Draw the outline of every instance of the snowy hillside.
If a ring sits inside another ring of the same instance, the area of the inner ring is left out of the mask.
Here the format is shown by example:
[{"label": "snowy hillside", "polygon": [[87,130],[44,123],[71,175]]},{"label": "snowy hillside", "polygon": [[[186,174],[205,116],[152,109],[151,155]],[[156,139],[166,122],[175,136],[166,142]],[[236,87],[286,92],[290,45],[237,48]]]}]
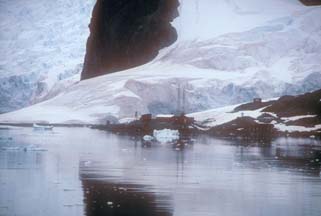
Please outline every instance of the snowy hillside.
[{"label": "snowy hillside", "polygon": [[28,0],[28,2],[21,0],[0,0],[0,48],[1,52],[0,67],[0,113],[30,105],[46,96],[58,81],[77,75],[79,81],[79,74],[81,71],[85,53],[86,43],[89,33],[88,25],[91,17],[91,13],[95,0]]},{"label": "snowy hillside", "polygon": [[[298,94],[321,88],[321,22],[321,7],[312,8],[301,5],[299,1],[285,0],[258,1],[254,0],[221,0],[217,1],[205,0],[192,1],[181,0],[180,17],[175,20],[173,24],[177,29],[179,37],[178,41],[170,47],[163,50],[159,56],[152,62],[142,66],[114,74],[107,75],[80,82],[62,91],[60,95],[49,100],[15,112],[6,114],[0,116],[0,122],[27,122],[44,121],[54,123],[103,123],[108,119],[117,119],[133,117],[135,112],[144,113],[162,114],[171,113],[177,110],[178,87],[185,92],[185,112],[196,112],[239,103],[250,101],[255,97],[272,98],[287,94]],[[58,94],[60,88],[55,88]]]}]

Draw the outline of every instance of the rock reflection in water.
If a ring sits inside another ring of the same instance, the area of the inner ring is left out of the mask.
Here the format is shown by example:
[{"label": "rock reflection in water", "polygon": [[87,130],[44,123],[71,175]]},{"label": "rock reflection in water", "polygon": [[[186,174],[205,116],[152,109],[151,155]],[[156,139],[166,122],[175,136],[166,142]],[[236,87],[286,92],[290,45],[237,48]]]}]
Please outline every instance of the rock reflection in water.
[{"label": "rock reflection in water", "polygon": [[239,153],[236,158],[243,164],[248,166],[252,166],[252,164],[254,168],[261,168],[268,167],[281,169],[285,169],[292,172],[304,173],[310,175],[316,176],[320,176],[321,162],[321,145],[316,141],[317,145],[311,145],[312,141],[307,139],[280,138],[276,140],[272,143],[259,143],[255,145],[254,143],[235,143],[240,149]]},{"label": "rock reflection in water", "polygon": [[[85,210],[87,216],[157,216],[168,216],[172,215],[171,210],[166,208],[170,201],[168,197],[159,195],[146,191],[142,185],[122,184],[113,183],[97,179],[92,179],[88,176],[82,176],[81,180],[83,185],[84,194]],[[163,206],[160,206],[161,202]]]},{"label": "rock reflection in water", "polygon": [[[112,182],[112,177],[98,170],[104,170],[104,168],[94,167],[91,169],[86,166],[86,162],[80,162],[80,177],[83,187],[86,216],[98,216],[102,215],[115,216],[167,216],[173,215],[172,197],[165,192],[157,193],[153,191],[152,186],[129,183]],[[184,151],[192,146],[192,140],[181,140],[181,139],[174,142],[165,144],[171,146],[172,146],[172,153],[177,156],[171,159],[176,160],[176,183],[184,174]],[[143,149],[151,149],[157,145],[155,142],[142,140],[136,137],[133,140],[134,147],[136,150]],[[153,163],[152,157],[150,162]],[[116,179],[119,181],[122,179]]]}]

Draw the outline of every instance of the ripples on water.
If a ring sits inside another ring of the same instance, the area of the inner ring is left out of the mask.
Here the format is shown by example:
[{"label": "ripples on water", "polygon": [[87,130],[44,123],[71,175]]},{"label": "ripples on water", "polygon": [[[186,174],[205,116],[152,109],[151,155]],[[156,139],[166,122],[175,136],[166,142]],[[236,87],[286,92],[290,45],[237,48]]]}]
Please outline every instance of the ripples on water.
[{"label": "ripples on water", "polygon": [[320,174],[321,144],[316,141],[304,139],[279,139],[268,145],[262,146],[234,141],[227,141],[206,137],[197,137],[193,143],[178,145],[174,144],[145,143],[130,137],[123,137],[99,131],[82,128],[56,128],[52,131],[39,132],[28,128],[10,130],[0,130],[0,215],[54,216],[61,215],[75,216],[82,215],[94,216],[98,215],[125,216],[195,216],[284,215],[304,215],[321,216],[321,179]]}]

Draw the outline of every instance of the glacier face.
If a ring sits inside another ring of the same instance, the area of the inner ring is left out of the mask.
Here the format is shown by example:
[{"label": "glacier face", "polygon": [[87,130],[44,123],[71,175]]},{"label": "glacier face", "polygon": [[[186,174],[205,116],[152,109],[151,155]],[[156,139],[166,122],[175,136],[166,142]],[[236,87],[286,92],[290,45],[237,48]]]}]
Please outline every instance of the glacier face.
[{"label": "glacier face", "polygon": [[321,18],[320,8],[299,13],[294,16],[287,16],[273,20],[263,25],[244,32],[228,33],[213,39],[198,41],[189,41],[177,44],[173,50],[166,55],[162,56],[161,61],[168,61],[177,64],[187,64],[192,65],[198,68],[211,69],[215,74],[215,71],[238,74],[246,74],[254,80],[266,80],[268,76],[272,80],[277,80],[290,83],[295,83],[304,79],[312,73],[321,73],[321,41],[320,37],[321,33],[321,25],[319,21]]},{"label": "glacier face", "polygon": [[92,9],[96,0],[28,0],[28,2],[21,0],[0,0],[0,48],[2,57],[0,60],[0,96],[1,100],[0,109],[0,113],[17,109],[34,103],[48,97],[52,87],[60,81],[74,76],[78,76],[82,68],[85,52],[86,41],[88,37],[89,33],[88,25],[90,21]]},{"label": "glacier face", "polygon": [[321,45],[321,7],[308,8],[301,5],[298,1],[286,0],[272,0],[263,2],[254,0],[220,0],[216,1],[204,0],[181,0],[180,15],[172,24],[177,28],[178,36],[177,42],[169,48],[163,49],[157,58],[148,64],[121,72],[83,81],[66,88],[61,92],[60,88],[75,82],[74,77],[64,80],[67,84],[62,83],[54,85],[51,96],[59,95],[51,99],[16,112],[0,115],[0,122],[26,122],[45,121],[53,123],[103,123],[108,119],[133,117],[136,111],[140,113],[171,113],[176,111],[178,106],[178,88],[184,89],[185,95],[184,108],[186,112],[197,112],[222,106],[250,101],[255,97],[271,98],[286,94],[297,94],[321,88],[321,57],[319,52]]}]

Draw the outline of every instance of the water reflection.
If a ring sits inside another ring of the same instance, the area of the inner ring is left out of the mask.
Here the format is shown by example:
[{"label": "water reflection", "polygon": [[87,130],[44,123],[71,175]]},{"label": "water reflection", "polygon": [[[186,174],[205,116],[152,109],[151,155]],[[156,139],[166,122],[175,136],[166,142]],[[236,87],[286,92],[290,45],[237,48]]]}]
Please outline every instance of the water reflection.
[{"label": "water reflection", "polygon": [[226,215],[230,216],[243,215],[308,215],[317,216],[321,215],[321,196],[320,159],[321,145],[317,141],[302,139],[279,139],[267,145],[215,139],[203,136],[195,138],[194,142],[181,141],[165,144],[150,142],[145,142],[138,138],[115,135],[90,129],[63,129],[57,128],[52,132],[39,134],[27,129],[11,131],[0,131],[0,215],[30,215],[34,216],[51,215],[77,215],[97,216],[104,215],[117,216],[122,215],[189,216]]},{"label": "water reflection", "polygon": [[169,208],[165,208],[171,202],[169,197],[146,192],[144,186],[140,185],[128,184],[123,184],[111,183],[107,181],[102,181],[95,179],[91,179],[87,177],[81,177],[83,187],[86,206],[86,216],[113,215],[117,216],[120,215],[145,216],[149,216],[153,215],[158,216],[167,216],[172,215]]}]

